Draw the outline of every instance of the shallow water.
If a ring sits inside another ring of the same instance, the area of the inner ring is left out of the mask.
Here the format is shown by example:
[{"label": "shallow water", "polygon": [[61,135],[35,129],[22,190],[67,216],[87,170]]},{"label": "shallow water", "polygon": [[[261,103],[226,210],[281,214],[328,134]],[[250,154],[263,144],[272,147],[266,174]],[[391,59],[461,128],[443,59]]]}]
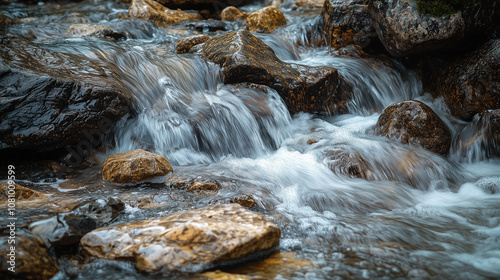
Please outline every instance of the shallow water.
[{"label": "shallow water", "polygon": [[[172,188],[160,182],[129,186],[112,185],[101,180],[98,166],[81,171],[69,179],[52,182],[19,182],[50,194],[52,204],[34,207],[27,205],[21,214],[24,225],[48,217],[80,202],[110,197],[120,198],[127,204],[126,209],[113,223],[156,217],[185,209],[227,202],[236,197],[251,195],[257,203],[252,209],[264,214],[282,228],[281,252],[293,253],[299,264],[290,267],[287,260],[266,266],[262,263],[245,263],[221,268],[225,272],[239,273],[255,279],[387,279],[400,278],[465,279],[495,279],[500,277],[500,159],[491,157],[491,149],[498,149],[478,140],[471,144],[466,135],[474,133],[474,123],[468,125],[451,117],[440,100],[433,100],[424,92],[416,75],[397,62],[384,58],[343,58],[332,56],[326,48],[308,46],[304,40],[316,18],[284,9],[291,24],[272,35],[258,35],[286,62],[315,66],[334,66],[346,80],[353,84],[354,98],[348,105],[349,114],[328,116],[301,113],[291,116],[277,93],[271,89],[263,91],[223,84],[219,67],[194,55],[178,55],[173,52],[177,40],[199,32],[179,24],[163,29],[139,20],[117,20],[118,13],[126,13],[127,5],[121,4],[92,4],[85,2],[62,7],[49,4],[38,7],[15,5],[1,7],[8,15],[33,18],[20,25],[11,27],[4,32],[26,36],[47,49],[85,57],[112,70],[117,85],[133,99],[134,111],[120,122],[106,152],[98,156],[101,160],[110,154],[141,148],[165,155],[173,165],[176,177],[216,180],[222,186],[218,193],[193,193]],[[374,127],[382,110],[392,103],[413,99],[421,100],[435,110],[450,128],[455,139],[451,154],[444,157],[414,146],[400,144],[374,134]],[[131,263],[97,261],[77,266],[67,258],[61,258],[60,264],[64,271],[54,278],[59,279],[156,279],[164,276],[138,274]],[[128,40],[115,42],[94,38],[71,38],[64,33],[73,22],[103,24],[127,34]],[[360,155],[369,167],[365,180],[333,172],[329,166],[329,154],[343,152]],[[202,275],[177,275],[172,278],[205,279]]]}]

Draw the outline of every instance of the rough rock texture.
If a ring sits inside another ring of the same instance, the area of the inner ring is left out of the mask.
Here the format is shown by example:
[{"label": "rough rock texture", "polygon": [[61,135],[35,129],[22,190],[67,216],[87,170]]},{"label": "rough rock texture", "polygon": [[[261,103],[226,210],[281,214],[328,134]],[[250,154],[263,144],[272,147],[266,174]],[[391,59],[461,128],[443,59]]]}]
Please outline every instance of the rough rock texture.
[{"label": "rough rock texture", "polygon": [[16,18],[12,18],[2,13],[0,13],[0,28],[11,25],[21,23],[21,20]]},{"label": "rough rock texture", "polygon": [[482,34],[487,34],[490,29],[494,26],[498,16],[498,1],[484,1],[484,4],[474,6],[467,9],[463,12],[458,12],[452,15],[443,17],[436,17],[418,14],[415,2],[408,0],[374,0],[370,2],[369,9],[374,26],[380,39],[387,50],[391,55],[399,57],[419,53],[450,49],[456,47],[460,47],[459,43],[470,37],[477,37]]},{"label": "rough rock texture", "polygon": [[317,10],[322,8],[324,4],[325,0],[297,0],[294,6],[294,7],[301,8],[304,10]]},{"label": "rough rock texture", "polygon": [[348,92],[343,90],[343,83],[336,69],[329,67],[310,67],[285,63],[279,60],[272,49],[248,31],[240,31],[238,32],[229,32],[223,35],[212,38],[205,42],[201,48],[201,54],[207,59],[218,64],[223,67],[224,83],[230,84],[247,82],[269,86],[278,92],[292,114],[300,111],[311,112],[319,112],[324,111],[333,112],[337,103],[343,100],[349,100],[350,96]]},{"label": "rough rock texture", "polygon": [[459,160],[467,159],[473,161],[496,156],[500,156],[500,109],[488,110],[476,115],[470,123],[460,132],[452,146],[452,151],[460,157]]},{"label": "rough rock texture", "polygon": [[378,120],[376,127],[378,133],[406,144],[418,145],[428,150],[441,154],[446,154],[450,148],[451,140],[451,134],[447,126],[431,108],[419,101],[404,101],[392,105],[385,108]]},{"label": "rough rock texture", "polygon": [[211,10],[220,11],[229,6],[242,6],[250,4],[255,1],[253,0],[195,0],[158,0],[158,2],[165,6],[170,8],[191,9],[201,10],[204,9]]},{"label": "rough rock texture", "polygon": [[138,149],[124,153],[115,154],[108,157],[103,163],[101,167],[102,178],[113,183],[126,183],[143,181],[158,176],[163,176],[173,171],[172,168],[168,160],[164,156],[139,149]]},{"label": "rough rock texture", "polygon": [[[49,254],[42,240],[26,230],[22,230],[18,228],[16,231],[16,244],[8,244],[8,232],[6,232],[0,236],[0,279],[18,279],[41,280],[47,280],[52,278],[59,271],[59,267]],[[8,270],[11,264],[8,264],[11,245],[15,247],[15,274]]]},{"label": "rough rock texture", "polygon": [[[46,199],[46,197],[43,193],[36,191],[30,189],[14,183],[14,190],[13,188],[15,201],[17,202],[22,200],[39,199]],[[9,198],[9,186],[12,186],[6,181],[4,182],[0,183],[0,204],[7,203]]]},{"label": "rough rock texture", "polygon": [[81,24],[73,24],[68,28],[67,33],[69,36],[78,37],[84,37],[89,36],[105,38],[116,40],[126,37],[124,35],[113,30],[108,27],[103,25]]},{"label": "rough rock texture", "polygon": [[277,28],[281,26],[286,26],[287,23],[284,15],[280,9],[274,6],[269,6],[249,14],[245,19],[245,23],[249,31],[254,32],[272,32]]},{"label": "rough rock texture", "polygon": [[280,232],[279,228],[259,214],[249,211],[237,204],[221,204],[172,214],[164,217],[148,220],[116,225],[95,230],[84,236],[81,241],[81,247],[85,255],[104,259],[129,259],[134,260],[138,269],[145,272],[168,271],[186,271],[190,272],[201,271],[225,261],[232,261],[274,248],[279,244]]},{"label": "rough rock texture", "polygon": [[198,178],[180,178],[176,176],[172,176],[164,183],[167,185],[174,188],[178,189],[182,189],[190,191],[215,191],[219,190],[220,186],[219,182],[216,180],[204,178],[202,177]]},{"label": "rough rock texture", "polygon": [[129,7],[128,13],[128,17],[138,18],[140,19],[153,21],[157,26],[161,27],[165,27],[172,24],[184,21],[191,20],[200,20],[204,19],[199,14],[195,13],[189,13],[179,10],[171,10],[159,3],[152,0],[133,0]]},{"label": "rough rock texture", "polygon": [[345,175],[351,177],[356,177],[360,178],[367,179],[373,171],[367,162],[363,159],[361,155],[354,153],[344,152],[346,151],[335,150],[337,151],[332,151],[327,154],[326,162],[328,166],[334,173],[339,174]]},{"label": "rough rock texture", "polygon": [[197,35],[186,38],[180,40],[176,47],[176,53],[180,54],[187,53],[190,51],[193,46],[203,43],[210,38],[208,35]]},{"label": "rough rock texture", "polygon": [[32,223],[29,227],[30,231],[40,237],[45,243],[47,247],[53,247],[59,245],[68,245],[77,244],[85,234],[97,228],[107,224],[117,217],[125,208],[125,204],[121,201],[110,197],[107,201],[102,199],[91,202],[84,203],[74,208],[71,213],[63,213],[53,217]]},{"label": "rough rock texture", "polygon": [[338,0],[325,0],[321,14],[323,23],[322,28],[324,35],[329,46],[338,49],[353,44],[361,46],[363,48],[368,46],[372,40],[377,38],[377,34],[373,26],[368,9],[368,0],[350,0],[346,1]]},{"label": "rough rock texture", "polygon": [[244,12],[233,6],[228,6],[230,7],[227,7],[222,11],[220,16],[221,18],[221,20],[232,21],[244,19],[249,15],[245,12]]},{"label": "rough rock texture", "polygon": [[442,56],[429,56],[421,59],[415,68],[420,77],[425,91],[431,93],[434,97],[443,96],[452,114],[464,120],[470,121],[473,116],[485,110],[494,109],[500,109],[500,39],[496,39],[485,44],[478,49],[469,53],[464,56],[445,58]]},{"label": "rough rock texture", "polygon": [[84,140],[99,144],[95,138],[99,138],[111,128],[113,124],[129,111],[129,100],[114,84],[102,67],[78,55],[68,55],[45,49],[20,37],[0,37],[0,44],[3,50],[0,54],[0,99],[0,150],[7,148],[28,149],[38,151],[54,150],[69,145],[75,145]]}]

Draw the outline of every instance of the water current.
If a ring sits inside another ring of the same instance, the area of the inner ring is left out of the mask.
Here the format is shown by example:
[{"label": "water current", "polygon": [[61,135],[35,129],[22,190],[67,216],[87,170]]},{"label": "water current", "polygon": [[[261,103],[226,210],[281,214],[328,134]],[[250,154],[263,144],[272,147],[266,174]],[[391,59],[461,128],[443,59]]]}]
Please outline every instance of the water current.
[{"label": "water current", "polygon": [[[348,105],[349,114],[315,115],[306,113],[290,114],[277,92],[271,89],[260,90],[223,84],[220,67],[192,54],[177,55],[174,50],[178,40],[200,32],[178,24],[163,29],[141,20],[118,20],[118,13],[126,13],[127,4],[82,2],[65,6],[50,4],[34,7],[19,5],[1,6],[7,15],[32,18],[9,28],[8,32],[22,35],[48,49],[85,57],[112,69],[116,84],[133,100],[133,111],[119,122],[114,135],[109,137],[108,150],[98,156],[102,159],[111,154],[141,148],[166,156],[173,165],[176,177],[217,179],[223,187],[217,194],[199,195],[154,184],[125,188],[107,185],[99,179],[97,167],[84,170],[74,181],[30,182],[40,188],[54,193],[54,199],[83,201],[96,198],[117,197],[128,203],[126,211],[115,223],[154,217],[185,209],[229,201],[232,197],[250,195],[256,200],[255,209],[279,225],[282,231],[280,251],[292,253],[308,264],[292,266],[279,265],[267,274],[260,274],[248,264],[225,269],[235,273],[250,272],[246,277],[258,279],[377,279],[411,278],[432,279],[500,279],[500,159],[490,157],[492,148],[479,137],[465,146],[466,134],[474,134],[478,124],[467,124],[451,116],[443,102],[425,93],[417,76],[398,62],[382,56],[369,58],[343,58],[332,55],[327,48],[309,46],[306,39],[317,18],[317,13],[303,13],[284,8],[289,24],[271,35],[256,35],[270,46],[283,61],[312,66],[333,66],[353,86],[354,96]],[[404,145],[375,134],[374,127],[383,109],[394,102],[418,99],[434,109],[451,129],[454,144],[449,156],[442,156],[412,145]],[[71,264],[62,264],[67,270],[56,279],[148,279],[156,277],[138,274],[129,263],[96,261],[85,268],[70,272]],[[95,24],[103,24],[127,35],[127,40],[116,42],[95,38],[71,38],[64,32],[75,20]],[[361,156],[368,166],[365,179],[355,178],[332,171],[330,154],[344,152]],[[132,202],[143,199],[153,201],[154,208],[141,208]],[[50,214],[27,212],[27,220]],[[238,23],[228,24],[228,29],[239,28]],[[260,7],[256,5],[244,7],[251,11]]]}]

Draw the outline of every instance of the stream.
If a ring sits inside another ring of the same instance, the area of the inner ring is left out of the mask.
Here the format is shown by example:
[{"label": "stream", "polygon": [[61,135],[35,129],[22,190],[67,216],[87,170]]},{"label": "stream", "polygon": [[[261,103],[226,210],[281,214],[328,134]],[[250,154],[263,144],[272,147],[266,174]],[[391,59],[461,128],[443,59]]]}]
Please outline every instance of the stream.
[{"label": "stream", "polygon": [[[112,70],[114,81],[133,102],[133,111],[119,122],[114,133],[106,139],[107,150],[96,155],[101,162],[109,155],[139,148],[164,155],[172,165],[177,179],[217,180],[221,187],[217,193],[195,193],[174,188],[161,182],[144,183],[133,186],[117,186],[101,180],[99,165],[78,171],[69,179],[22,181],[18,183],[49,194],[53,203],[20,211],[19,218],[24,225],[65,211],[69,205],[112,197],[121,199],[127,206],[113,224],[163,216],[178,211],[229,202],[236,197],[252,196],[256,203],[251,209],[263,214],[280,227],[282,234],[279,251],[292,259],[267,265],[254,261],[218,268],[226,273],[243,274],[250,279],[500,279],[500,159],[489,157],[488,151],[499,147],[489,147],[479,139],[467,146],[461,145],[463,128],[472,129],[470,125],[452,116],[443,101],[424,92],[417,76],[398,62],[382,56],[366,58],[343,58],[332,55],[327,48],[311,46],[305,41],[319,14],[282,7],[288,21],[287,26],[269,34],[254,34],[272,48],[282,61],[311,66],[332,66],[353,86],[354,97],[348,104],[349,114],[317,115],[306,113],[290,114],[277,92],[273,89],[261,90],[224,84],[219,66],[192,54],[175,54],[175,46],[180,39],[201,33],[182,22],[160,29],[149,22],[133,19],[118,19],[118,13],[127,14],[128,4],[111,2],[84,2],[62,5],[46,3],[33,6],[14,4],[0,7],[6,15],[30,19],[8,28],[5,32],[24,36],[47,49],[87,58]],[[448,156],[442,156],[419,147],[398,143],[375,133],[375,126],[383,108],[404,100],[419,100],[430,106],[450,128],[454,143]],[[136,271],[132,263],[97,260],[83,265],[75,265],[70,255],[59,260],[61,271],[52,279],[165,279],[160,275],[145,275]],[[77,22],[105,25],[126,35],[128,39],[115,42],[93,37],[71,37],[66,34],[67,27]],[[345,175],[332,169],[331,153],[344,152],[361,156],[368,166],[363,179]],[[174,279],[208,279],[203,275],[177,275]],[[240,29],[241,23],[227,22],[227,30]],[[242,8],[248,11],[259,9],[260,5],[250,5]],[[222,34],[207,29],[201,32],[210,35]]]}]

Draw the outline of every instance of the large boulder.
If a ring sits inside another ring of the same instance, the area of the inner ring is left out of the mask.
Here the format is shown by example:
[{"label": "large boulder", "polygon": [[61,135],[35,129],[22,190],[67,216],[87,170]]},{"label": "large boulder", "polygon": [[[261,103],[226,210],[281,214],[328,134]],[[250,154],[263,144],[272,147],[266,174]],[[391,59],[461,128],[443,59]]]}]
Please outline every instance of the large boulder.
[{"label": "large boulder", "polygon": [[169,162],[164,156],[146,151],[141,149],[138,149],[124,153],[115,154],[108,157],[103,163],[101,167],[102,178],[113,183],[125,183],[138,182],[153,178],[158,176],[162,176],[166,175],[172,171],[172,167]]},{"label": "large boulder", "polygon": [[133,0],[129,7],[128,13],[128,17],[141,19],[145,20],[149,20],[153,22],[160,27],[165,27],[169,25],[184,21],[193,20],[201,20],[203,19],[201,15],[197,13],[190,13],[179,10],[172,10],[155,1],[151,0]]},{"label": "large boulder", "polygon": [[0,37],[0,44],[3,50],[0,54],[0,83],[3,87],[0,91],[0,149],[22,149],[38,151],[47,151],[59,149],[68,145],[75,145],[85,140],[87,147],[100,144],[100,137],[110,129],[113,125],[117,121],[129,111],[129,100],[119,89],[101,66],[96,64],[82,56],[65,54],[47,49],[20,37]]},{"label": "large boulder", "polygon": [[[49,280],[59,272],[59,267],[49,254],[42,240],[28,231],[16,228],[13,235],[9,232],[2,233],[0,237],[0,279],[18,279],[41,280]],[[15,240],[15,243],[9,243],[9,240]],[[10,269],[14,264],[14,273]],[[12,246],[16,249],[11,250]],[[11,235],[15,237],[10,239]]]},{"label": "large boulder", "polygon": [[257,84],[266,85],[274,89],[280,94],[291,113],[302,111],[307,112],[335,111],[336,104],[344,100],[349,100],[350,96],[347,91],[343,91],[343,82],[336,69],[329,67],[311,67],[286,63],[279,60],[272,49],[248,31],[240,31],[236,32],[229,32],[223,35],[209,39],[203,45],[200,51],[203,57],[223,67],[224,83],[231,84],[248,82]]},{"label": "large boulder", "polygon": [[337,49],[353,44],[358,45],[363,48],[368,46],[372,40],[377,38],[377,34],[373,26],[368,9],[368,0],[350,0],[346,1],[338,0],[325,0],[321,13],[322,21],[322,29],[328,45]]},{"label": "large boulder", "polygon": [[278,8],[274,6],[269,6],[249,14],[245,19],[245,23],[249,31],[254,32],[259,32],[268,33],[273,31],[277,28],[281,26],[286,26],[287,22],[285,17],[282,11]]},{"label": "large boulder", "polygon": [[500,109],[500,38],[489,42],[478,49],[463,56],[445,58],[444,56],[429,56],[420,59],[416,67],[416,71],[419,75],[422,81],[425,91],[429,92],[436,97],[443,96],[448,107],[453,115],[467,121],[471,120],[473,116],[486,110],[495,109]]},{"label": "large boulder", "polygon": [[394,56],[400,57],[418,53],[447,50],[458,47],[462,47],[463,43],[469,43],[468,38],[475,37],[475,41],[482,36],[484,36],[496,25],[500,3],[497,1],[487,0],[481,1],[477,4],[451,15],[439,17],[419,14],[416,6],[416,2],[408,0],[374,0],[370,2],[369,9],[374,26],[380,39],[389,53]]},{"label": "large boulder", "polygon": [[410,144],[420,146],[428,150],[441,154],[446,154],[450,148],[451,142],[451,134],[447,126],[431,108],[419,101],[404,101],[392,105],[385,108],[378,120],[376,127],[377,133],[405,144]]},{"label": "large boulder", "polygon": [[138,270],[148,272],[170,272],[175,271],[192,272],[201,271],[225,262],[239,260],[263,251],[271,250],[279,244],[280,232],[279,228],[259,214],[248,210],[237,204],[222,204],[176,213],[155,219],[122,224],[97,229],[84,236],[81,241],[81,247],[84,254],[90,257],[113,260],[117,259],[134,261]]}]

